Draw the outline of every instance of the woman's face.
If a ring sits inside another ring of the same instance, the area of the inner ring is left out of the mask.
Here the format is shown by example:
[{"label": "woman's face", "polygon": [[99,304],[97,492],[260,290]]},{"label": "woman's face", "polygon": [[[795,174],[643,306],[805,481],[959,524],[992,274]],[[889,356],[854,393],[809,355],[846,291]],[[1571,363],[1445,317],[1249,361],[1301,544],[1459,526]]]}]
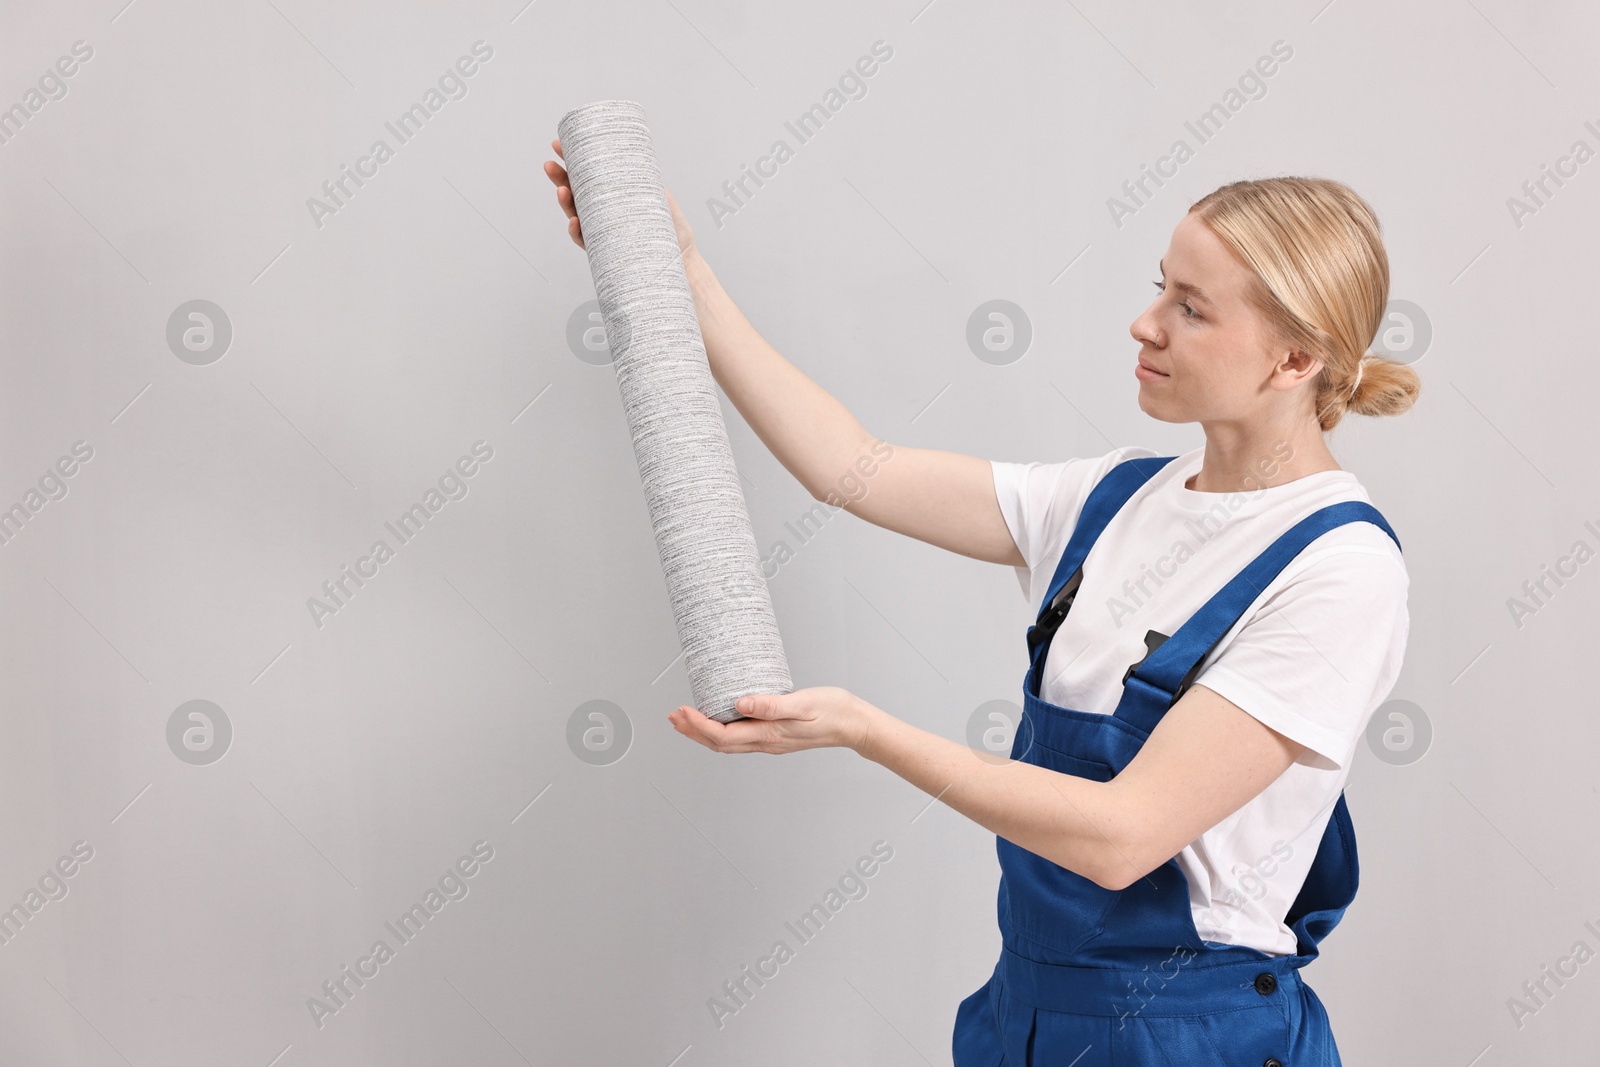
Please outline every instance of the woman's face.
[{"label": "woman's face", "polygon": [[1320,369],[1320,363],[1272,340],[1259,313],[1244,298],[1252,273],[1195,214],[1187,214],[1177,225],[1160,266],[1162,291],[1130,327],[1131,336],[1140,343],[1138,376],[1140,408],[1163,422],[1254,422],[1267,413],[1264,409],[1289,401],[1284,391]]}]

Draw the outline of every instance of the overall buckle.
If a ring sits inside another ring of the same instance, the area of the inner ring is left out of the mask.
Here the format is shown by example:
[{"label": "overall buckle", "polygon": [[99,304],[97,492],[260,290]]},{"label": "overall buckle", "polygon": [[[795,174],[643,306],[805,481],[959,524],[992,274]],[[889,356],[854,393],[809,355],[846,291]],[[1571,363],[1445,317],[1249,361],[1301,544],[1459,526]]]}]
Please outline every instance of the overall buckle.
[{"label": "overall buckle", "polygon": [[1139,660],[1129,666],[1122,677],[1121,681],[1124,686],[1138,666],[1142,665],[1155,650],[1168,639],[1171,635],[1162,634],[1152,629],[1147,631],[1144,639],[1146,650]]},{"label": "overall buckle", "polygon": [[1081,564],[1063,585],[1027,632],[1027,643],[1030,661],[1040,644],[1047,640],[1055,633],[1070,610],[1083,577],[1083,572]]}]

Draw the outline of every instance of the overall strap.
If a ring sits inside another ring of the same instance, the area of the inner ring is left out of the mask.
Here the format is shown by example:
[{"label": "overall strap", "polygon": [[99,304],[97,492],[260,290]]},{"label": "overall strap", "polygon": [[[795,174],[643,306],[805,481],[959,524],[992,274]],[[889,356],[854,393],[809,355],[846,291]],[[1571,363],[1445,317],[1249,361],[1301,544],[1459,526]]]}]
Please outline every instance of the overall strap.
[{"label": "overall strap", "polygon": [[1358,500],[1330,504],[1308,515],[1274,541],[1167,639],[1154,633],[1146,638],[1148,652],[1124,677],[1123,694],[1114,715],[1147,734],[1193,682],[1203,662],[1267,586],[1309,544],[1324,533],[1351,522],[1366,521],[1378,526],[1400,547],[1398,537],[1374,506]]},{"label": "overall strap", "polygon": [[1053,636],[1068,612],[1082,578],[1082,565],[1090,550],[1111,519],[1134,493],[1176,456],[1162,457],[1139,457],[1122,461],[1101,478],[1087,498],[1053,576],[1035,623],[1027,632],[1031,679],[1037,692],[1037,673]]}]

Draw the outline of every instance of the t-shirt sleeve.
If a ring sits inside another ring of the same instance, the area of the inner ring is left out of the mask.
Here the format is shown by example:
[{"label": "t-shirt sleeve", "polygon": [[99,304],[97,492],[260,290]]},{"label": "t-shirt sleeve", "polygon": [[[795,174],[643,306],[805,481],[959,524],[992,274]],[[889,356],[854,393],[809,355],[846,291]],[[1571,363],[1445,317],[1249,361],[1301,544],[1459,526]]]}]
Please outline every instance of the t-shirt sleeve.
[{"label": "t-shirt sleeve", "polygon": [[1344,544],[1318,552],[1309,545],[1306,559],[1293,574],[1280,574],[1283,584],[1265,596],[1195,679],[1271,728],[1307,747],[1296,762],[1324,769],[1342,769],[1351,758],[1373,710],[1388,696],[1399,674],[1409,630],[1407,605],[1408,575],[1396,551],[1378,545]]},{"label": "t-shirt sleeve", "polygon": [[1031,598],[1031,575],[1044,561],[1054,562],[1062,552],[1090,492],[1104,475],[1125,459],[1156,454],[1150,449],[1131,445],[1097,457],[1072,458],[1064,461],[1023,463],[991,461],[994,489],[1000,510],[1025,563],[1013,568],[1024,596]]}]

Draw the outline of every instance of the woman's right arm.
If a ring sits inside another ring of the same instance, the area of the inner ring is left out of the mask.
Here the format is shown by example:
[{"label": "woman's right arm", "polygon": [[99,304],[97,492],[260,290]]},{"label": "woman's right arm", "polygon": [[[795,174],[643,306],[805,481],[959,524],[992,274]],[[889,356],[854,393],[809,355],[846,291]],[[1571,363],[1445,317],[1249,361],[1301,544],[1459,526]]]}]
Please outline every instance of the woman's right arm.
[{"label": "woman's right arm", "polygon": [[869,522],[972,558],[1011,565],[1024,563],[997,505],[989,461],[948,451],[887,445],[868,432],[840,402],[776,351],[758,332],[731,299],[692,243],[684,259],[712,372],[729,399],[769,450],[815,499],[844,508]]},{"label": "woman's right arm", "polygon": [[[814,499],[843,508],[872,523],[971,558],[1013,566],[1025,564],[998,507],[989,460],[947,451],[888,445],[871,435],[840,402],[788,361],[761,336],[728,295],[695,246],[691,227],[668,193],[710,367],[717,382],[763,443]],[[582,236],[566,170],[551,160],[544,168],[557,188],[557,200],[569,219],[569,236],[582,248]]]}]

